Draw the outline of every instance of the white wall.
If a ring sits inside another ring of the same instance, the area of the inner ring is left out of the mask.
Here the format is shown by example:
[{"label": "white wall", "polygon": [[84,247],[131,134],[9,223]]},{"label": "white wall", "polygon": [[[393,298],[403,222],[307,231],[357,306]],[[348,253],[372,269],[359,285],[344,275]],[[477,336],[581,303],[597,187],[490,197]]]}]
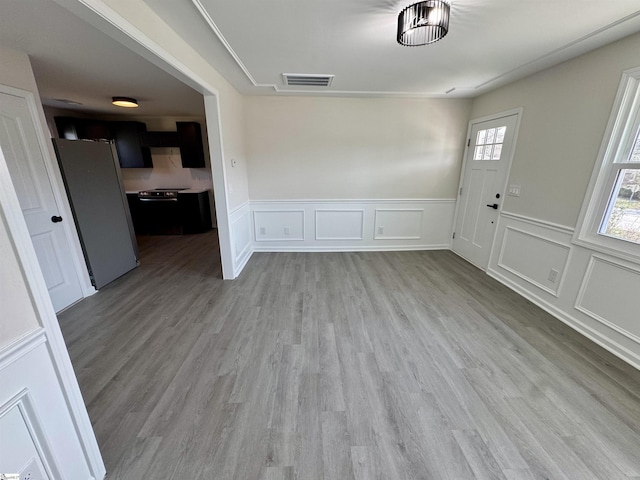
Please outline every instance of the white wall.
[{"label": "white wall", "polygon": [[37,87],[28,56],[20,52],[4,47],[0,45],[0,65],[2,65],[2,69],[0,69],[0,83],[32,92],[37,92]]},{"label": "white wall", "polygon": [[249,169],[249,195],[252,200],[315,199],[342,199],[455,198],[471,101],[469,100],[349,98],[288,97],[245,97],[246,140]]},{"label": "white wall", "polygon": [[[232,210],[245,204],[248,200],[248,191],[244,144],[242,97],[226,80],[174,31],[142,0],[98,0],[91,3],[100,9],[104,6],[123,18],[137,29],[141,36],[146,36],[166,53],[179,61],[194,74],[216,88],[220,105],[220,117],[223,153],[226,164],[229,209]],[[86,14],[81,7],[70,5],[74,11]],[[62,5],[73,4],[73,1],[58,0]],[[231,158],[237,160],[235,169],[230,166]],[[197,89],[193,81],[189,84]],[[133,46],[140,50],[140,45]]]},{"label": "white wall", "polygon": [[247,245],[258,251],[314,251],[432,249],[448,248],[471,100],[297,97],[246,97],[244,101],[249,182],[250,206],[235,215],[246,242],[237,247],[238,252],[247,251]]},{"label": "white wall", "polygon": [[504,206],[506,210],[571,227],[575,225],[602,139],[623,70],[640,65],[640,35],[635,35],[481,96],[474,100],[470,117],[475,118],[517,107],[525,107],[510,176],[510,183],[522,186],[520,197],[506,197]]},{"label": "white wall", "polygon": [[[635,297],[640,289],[640,266],[575,245],[572,239],[581,206],[609,117],[623,70],[640,65],[640,33],[479,97],[474,102],[471,114],[474,118],[518,107],[524,108],[509,184],[521,185],[521,197],[505,197],[488,271],[493,276],[542,307],[563,321],[640,369],[640,324]],[[556,281],[550,280],[551,269],[558,272]]]}]

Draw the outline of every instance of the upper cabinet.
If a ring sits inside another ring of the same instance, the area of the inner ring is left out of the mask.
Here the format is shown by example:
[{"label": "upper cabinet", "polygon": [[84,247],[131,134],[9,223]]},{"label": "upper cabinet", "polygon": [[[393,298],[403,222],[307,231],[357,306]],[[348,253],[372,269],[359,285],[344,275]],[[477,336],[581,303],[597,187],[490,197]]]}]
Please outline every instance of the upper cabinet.
[{"label": "upper cabinet", "polygon": [[143,144],[143,136],[146,131],[145,123],[130,121],[104,121],[71,117],[54,117],[59,137],[67,139],[82,139],[97,140],[101,139],[114,140],[120,164],[124,168],[148,168],[153,167],[151,153],[149,147]]},{"label": "upper cabinet", "polygon": [[143,136],[146,131],[146,127],[143,123],[131,121],[120,121],[116,122],[111,122],[115,143],[121,167],[126,168],[150,168],[153,166],[151,152],[149,147],[142,144],[142,140]]},{"label": "upper cabinet", "polygon": [[205,158],[200,124],[196,122],[176,122],[177,130],[177,140],[182,162],[183,168],[200,168],[205,167]]},{"label": "upper cabinet", "polygon": [[144,123],[132,121],[102,121],[98,120],[57,116],[55,120],[59,136],[68,139],[106,139],[115,141],[121,167],[126,168],[149,168],[153,166],[150,147],[179,147],[182,165],[185,168],[202,168],[206,166],[201,127],[198,122],[176,122],[176,132],[161,132],[147,131]]},{"label": "upper cabinet", "polygon": [[100,120],[86,119],[71,117],[56,116],[55,121],[59,137],[70,140],[81,139],[100,139],[113,140],[113,135],[110,128],[109,122]]}]

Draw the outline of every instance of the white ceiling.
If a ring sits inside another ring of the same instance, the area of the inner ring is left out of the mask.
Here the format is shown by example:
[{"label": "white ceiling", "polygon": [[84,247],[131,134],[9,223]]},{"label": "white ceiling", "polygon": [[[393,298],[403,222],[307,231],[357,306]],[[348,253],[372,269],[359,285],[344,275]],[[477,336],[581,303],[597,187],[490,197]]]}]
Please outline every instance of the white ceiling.
[{"label": "white ceiling", "polygon": [[[640,1],[634,0],[452,0],[450,29],[447,36],[435,44],[419,47],[402,47],[395,42],[398,11],[412,2],[405,0],[145,0],[162,18],[191,43],[238,88],[246,94],[285,92],[305,90],[313,93],[328,92],[334,95],[374,95],[439,96],[455,87],[454,96],[472,96],[578,55],[640,30]],[[335,74],[330,88],[284,87],[282,73]],[[220,43],[228,47],[226,58],[220,52]],[[229,58],[235,58],[237,67],[229,67]]]},{"label": "white ceiling", "polygon": [[[240,91],[246,94],[308,93],[322,95],[411,96],[473,96],[581,54],[640,30],[640,0],[452,0],[450,33],[438,43],[421,47],[402,47],[395,42],[397,13],[411,1],[381,0],[143,0]],[[46,105],[111,114],[203,116],[202,95],[50,0],[2,0],[0,19],[0,44],[30,54],[41,95]],[[329,88],[286,87],[282,80],[282,73],[331,74],[336,76]],[[132,96],[140,101],[141,108],[128,111],[111,106],[110,98],[115,95]],[[55,101],[62,98],[82,103],[79,107]]]},{"label": "white ceiling", "polygon": [[[41,97],[45,105],[80,111],[89,111],[103,114],[153,116],[167,115],[176,116],[204,116],[203,98],[200,94],[66,10],[51,0],[3,0],[0,9],[0,44],[29,54]],[[128,96],[138,99],[140,107],[135,109],[125,109],[111,105],[111,96]],[[83,105],[71,105],[55,99],[71,100]]]}]

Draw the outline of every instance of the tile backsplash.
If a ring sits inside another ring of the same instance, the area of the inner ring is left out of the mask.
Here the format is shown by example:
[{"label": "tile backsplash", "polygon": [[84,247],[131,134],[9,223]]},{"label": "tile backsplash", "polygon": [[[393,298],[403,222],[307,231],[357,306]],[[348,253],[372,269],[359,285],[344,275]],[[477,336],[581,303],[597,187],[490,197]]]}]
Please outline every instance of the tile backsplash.
[{"label": "tile backsplash", "polygon": [[212,176],[209,168],[182,168],[179,148],[152,148],[153,168],[126,168],[121,170],[125,190],[132,191],[171,187],[202,188],[212,189]]}]

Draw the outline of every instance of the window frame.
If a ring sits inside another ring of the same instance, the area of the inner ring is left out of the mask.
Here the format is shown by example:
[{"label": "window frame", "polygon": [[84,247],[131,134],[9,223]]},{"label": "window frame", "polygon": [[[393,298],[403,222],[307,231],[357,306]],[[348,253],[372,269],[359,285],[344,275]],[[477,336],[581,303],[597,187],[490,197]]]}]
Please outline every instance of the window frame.
[{"label": "window frame", "polygon": [[626,161],[631,153],[640,125],[640,66],[623,72],[622,77],[603,139],[587,190],[573,238],[573,243],[613,256],[640,263],[640,244],[599,233],[608,211],[613,190],[616,184],[619,171],[626,169],[640,169],[640,163]]}]

